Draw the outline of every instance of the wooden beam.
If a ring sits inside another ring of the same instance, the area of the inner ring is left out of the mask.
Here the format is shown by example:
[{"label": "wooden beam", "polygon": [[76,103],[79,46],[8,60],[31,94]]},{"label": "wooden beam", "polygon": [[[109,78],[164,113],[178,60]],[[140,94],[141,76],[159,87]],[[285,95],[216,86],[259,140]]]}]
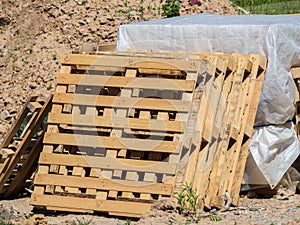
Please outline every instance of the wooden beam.
[{"label": "wooden beam", "polygon": [[190,101],[174,100],[167,99],[147,98],[133,98],[127,97],[105,96],[91,95],[81,94],[59,93],[55,93],[53,99],[53,103],[69,104],[89,106],[97,106],[117,108],[133,108],[151,110],[173,111],[180,112],[188,112],[190,108],[191,103]]},{"label": "wooden beam", "polygon": [[64,85],[71,84],[75,85],[96,86],[110,87],[125,88],[134,88],[145,89],[164,90],[185,91],[190,92],[194,91],[195,81],[191,80],[168,79],[158,78],[141,78],[131,77],[111,76],[91,75],[83,74],[85,75],[77,74],[59,74],[56,80],[57,84],[66,84]]},{"label": "wooden beam", "polygon": [[102,136],[94,136],[74,134],[49,133],[45,133],[43,144],[58,145],[65,145],[76,146],[93,147],[113,149],[124,149],[140,151],[149,151],[158,152],[173,153],[177,153],[180,146],[179,141],[175,141],[152,140],[133,138],[110,137]]},{"label": "wooden beam", "polygon": [[175,174],[177,166],[175,163],[162,162],[154,161],[143,160],[139,160],[116,158],[97,157],[93,156],[73,155],[64,154],[46,153],[42,152],[39,159],[39,164],[42,165],[80,166],[81,167],[95,168],[108,169],[133,171],[148,172],[170,174]]},{"label": "wooden beam", "polygon": [[48,124],[68,124],[73,125],[88,126],[110,128],[117,128],[136,129],[141,130],[160,131],[181,133],[184,131],[186,123],[184,122],[176,121],[156,120],[152,119],[130,118],[103,116],[80,115],[64,114],[54,113],[50,113],[48,117]]},{"label": "wooden beam", "polygon": [[65,208],[70,208],[86,210],[91,210],[100,212],[133,213],[141,215],[149,211],[151,207],[151,203],[137,202],[124,201],[110,200],[92,199],[88,198],[72,197],[66,196],[44,195],[33,194],[31,198],[30,204],[34,206],[56,207]]},{"label": "wooden beam", "polygon": [[65,65],[78,65],[99,66],[112,67],[135,68],[151,69],[168,70],[175,70],[190,71],[194,71],[205,70],[205,65],[199,60],[185,60],[163,59],[155,59],[148,57],[132,57],[124,56],[94,55],[68,54],[70,55],[64,55],[61,60],[61,63]]},{"label": "wooden beam", "polygon": [[165,195],[172,195],[172,185],[168,184],[156,183],[152,183],[133,181],[119,180],[115,180],[103,178],[82,177],[70,176],[59,175],[53,174],[37,174],[35,178],[35,185],[49,185],[70,187],[79,188],[95,189],[100,190],[118,191],[122,191],[142,193],[158,194]]}]

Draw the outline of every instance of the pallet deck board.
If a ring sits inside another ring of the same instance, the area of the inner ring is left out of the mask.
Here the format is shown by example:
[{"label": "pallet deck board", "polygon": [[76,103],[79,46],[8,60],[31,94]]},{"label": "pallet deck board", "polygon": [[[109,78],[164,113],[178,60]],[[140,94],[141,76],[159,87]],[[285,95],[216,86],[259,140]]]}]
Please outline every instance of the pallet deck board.
[{"label": "pallet deck board", "polygon": [[173,121],[159,120],[136,118],[127,118],[125,119],[121,117],[100,116],[84,115],[77,115],[75,116],[71,114],[54,113],[50,113],[48,119],[48,124],[66,124],[91,127],[116,128],[136,129],[139,130],[160,131],[181,133],[185,130],[186,123],[182,121]]},{"label": "pallet deck board", "polygon": [[171,174],[175,174],[177,165],[166,162],[155,161],[143,160],[125,159],[119,158],[116,159],[108,157],[104,158],[91,156],[60,154],[48,153],[42,152],[39,159],[39,163],[42,165],[55,165],[74,166],[78,166],[90,168],[114,169],[119,170],[138,171],[143,172],[147,172]]},{"label": "pallet deck board", "polygon": [[158,110],[180,112],[188,112],[190,107],[190,102],[188,101],[152,98],[136,98],[122,97],[108,96],[88,95],[82,94],[60,93],[55,93],[53,99],[53,103],[69,104],[89,106],[99,106],[111,108],[129,108],[151,110]]},{"label": "pallet deck board", "polygon": [[145,78],[114,76],[102,76],[83,74],[85,75],[77,74],[59,74],[57,78],[57,84],[81,85],[88,86],[96,86],[94,85],[106,87],[129,88],[149,89],[160,90],[168,90],[181,91],[192,92],[194,89],[195,81],[191,80],[167,79],[155,78]]},{"label": "pallet deck board", "polygon": [[156,194],[167,195],[172,196],[172,185],[168,184],[144,182],[131,181],[119,180],[114,180],[98,177],[100,178],[82,177],[69,176],[66,180],[65,176],[54,174],[38,174],[35,178],[36,184],[45,185],[56,185],[61,186],[76,187],[90,189],[104,190],[109,191],[107,190],[134,192]]},{"label": "pallet deck board", "polygon": [[167,152],[165,153],[178,153],[179,142],[177,141],[150,140],[145,139],[129,138],[114,137],[98,136],[85,135],[75,134],[67,134],[49,133],[45,133],[43,144],[61,145],[78,146],[99,148],[118,149],[124,149],[140,151]]}]

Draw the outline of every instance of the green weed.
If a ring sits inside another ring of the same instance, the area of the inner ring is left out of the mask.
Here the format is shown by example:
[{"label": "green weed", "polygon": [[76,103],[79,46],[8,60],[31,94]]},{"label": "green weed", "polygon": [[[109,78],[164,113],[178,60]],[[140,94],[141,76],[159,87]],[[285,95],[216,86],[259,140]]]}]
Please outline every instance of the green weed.
[{"label": "green weed", "polygon": [[166,0],[166,3],[162,5],[162,9],[163,11],[162,16],[171,17],[179,16],[180,14],[180,7],[181,9],[180,1],[178,0]]},{"label": "green weed", "polygon": [[55,62],[57,59],[57,54],[56,53],[52,55],[52,58]]},{"label": "green weed", "polygon": [[180,206],[181,213],[187,215],[193,213],[191,214],[195,214],[197,210],[197,204],[199,195],[196,194],[195,190],[193,190],[191,186],[187,183],[185,183],[180,193],[176,193],[177,197],[177,202]]},{"label": "green weed", "polygon": [[33,45],[31,44],[28,50],[31,55],[33,52]]},{"label": "green weed", "polygon": [[217,222],[222,220],[222,218],[218,216],[216,216],[210,215],[209,218],[211,221]]},{"label": "green weed", "polygon": [[92,223],[92,219],[84,221],[86,220],[82,219],[84,220],[81,220],[77,218],[76,217],[77,222],[76,225],[90,225]]}]

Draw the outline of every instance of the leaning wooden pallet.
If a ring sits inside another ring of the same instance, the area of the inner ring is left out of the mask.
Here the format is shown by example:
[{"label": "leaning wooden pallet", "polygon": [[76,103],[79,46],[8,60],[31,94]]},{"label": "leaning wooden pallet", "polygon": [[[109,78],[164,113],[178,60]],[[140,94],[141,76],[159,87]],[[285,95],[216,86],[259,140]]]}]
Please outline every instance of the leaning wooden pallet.
[{"label": "leaning wooden pallet", "polygon": [[193,185],[199,195],[199,204],[201,208],[204,206],[208,208],[214,207],[221,208],[224,203],[222,199],[227,192],[232,197],[234,205],[238,203],[238,199],[241,181],[249,145],[249,139],[252,134],[253,125],[259,97],[261,85],[265,68],[265,59],[257,55],[245,56],[247,55],[233,55],[231,61],[234,63],[228,71],[232,71],[224,81],[222,92],[223,101],[219,101],[218,110],[213,124],[214,132],[210,132],[211,138],[208,142],[205,149],[200,152]]},{"label": "leaning wooden pallet", "polygon": [[[38,156],[42,148],[41,143],[42,145],[43,130],[40,130],[43,122],[50,108],[51,96],[46,99],[44,96],[34,96],[29,99],[25,105],[22,111],[19,115],[15,123],[8,134],[5,138],[0,148],[1,153],[0,170],[0,193],[1,197],[6,198],[13,197],[25,190],[26,180],[30,177],[37,167],[37,162]],[[24,125],[28,118],[28,124]],[[20,129],[23,125],[25,129]]]},{"label": "leaning wooden pallet", "polygon": [[141,53],[132,53],[107,53],[100,55],[65,55],[62,60],[62,68],[57,80],[58,85],[53,99],[53,106],[48,119],[48,126],[43,143],[44,147],[39,160],[39,168],[34,183],[35,187],[31,200],[33,206],[56,210],[80,212],[105,212],[111,215],[138,217],[142,214],[150,210],[151,205],[155,200],[170,197],[173,193],[178,167],[183,154],[190,149],[191,137],[189,129],[196,116],[200,107],[200,103],[194,95],[200,96],[203,90],[207,74],[207,66],[197,56],[185,54],[181,57],[175,59],[165,52],[163,57]]},{"label": "leaning wooden pallet", "polygon": [[300,67],[293,67],[295,68],[291,68],[291,73],[295,83],[295,117],[294,121],[295,125],[295,129],[298,136],[299,141],[300,139],[300,93]]},{"label": "leaning wooden pallet", "polygon": [[[204,205],[203,198],[204,200],[204,191],[208,186],[208,177],[211,171],[210,168],[213,162],[216,149],[217,137],[220,127],[222,123],[222,114],[223,112],[220,106],[225,104],[224,100],[229,89],[230,88],[226,88],[231,82],[231,74],[232,68],[231,61],[230,57],[214,56],[209,58],[216,66],[216,71],[217,75],[213,81],[213,87],[210,95],[208,99],[209,105],[209,111],[206,116],[205,120],[202,121],[204,127],[203,132],[198,134],[199,136],[198,144],[196,144],[197,148],[194,152],[189,161],[188,167],[186,175],[186,182],[190,183],[193,188],[196,189],[196,192],[199,196],[200,201],[198,207],[203,209]],[[201,115],[199,112],[199,116],[201,119]]]}]

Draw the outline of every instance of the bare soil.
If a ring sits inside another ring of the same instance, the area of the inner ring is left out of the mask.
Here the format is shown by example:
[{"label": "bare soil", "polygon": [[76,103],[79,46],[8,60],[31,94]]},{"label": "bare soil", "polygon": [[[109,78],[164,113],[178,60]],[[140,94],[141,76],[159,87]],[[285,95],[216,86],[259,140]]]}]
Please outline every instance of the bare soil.
[{"label": "bare soil", "polygon": [[0,219],[6,218],[10,221],[16,224],[33,225],[40,225],[44,224],[53,225],[77,225],[78,221],[85,222],[90,221],[90,225],[125,225],[130,223],[132,225],[181,224],[218,224],[222,225],[247,224],[288,224],[295,225],[300,224],[300,195],[294,195],[288,197],[280,198],[276,196],[269,198],[255,198],[251,199],[246,196],[242,196],[239,207],[231,207],[227,212],[205,212],[201,211],[197,212],[198,223],[194,222],[187,223],[189,218],[178,214],[176,207],[179,207],[173,202],[159,202],[155,204],[150,212],[146,214],[138,221],[130,218],[124,218],[108,217],[104,215],[90,215],[65,213],[33,211],[33,209],[29,204],[29,197],[21,198],[13,200],[4,200],[0,201],[1,206],[0,211]]}]

